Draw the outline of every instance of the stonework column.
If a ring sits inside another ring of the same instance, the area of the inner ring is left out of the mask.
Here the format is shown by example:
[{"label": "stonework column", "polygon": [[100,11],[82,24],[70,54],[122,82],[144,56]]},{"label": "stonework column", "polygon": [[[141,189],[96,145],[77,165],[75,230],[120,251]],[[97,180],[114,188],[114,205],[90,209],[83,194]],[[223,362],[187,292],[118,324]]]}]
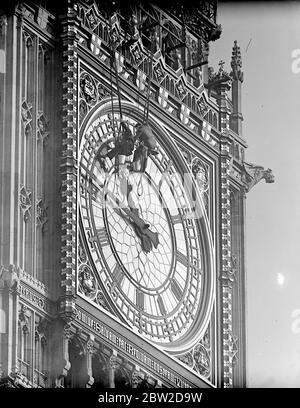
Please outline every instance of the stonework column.
[{"label": "stonework column", "polygon": [[77,4],[68,3],[66,14],[61,18],[63,53],[63,118],[61,164],[60,164],[62,184],[61,199],[61,212],[62,216],[61,237],[61,290],[60,315],[67,320],[74,318],[76,313],[75,302],[75,286],[77,262],[76,250],[77,246],[77,179],[78,175],[77,154],[78,133],[77,114],[77,44],[78,40],[77,35]]},{"label": "stonework column", "polygon": [[233,383],[232,362],[230,355],[230,344],[229,333],[232,329],[232,291],[228,280],[224,278],[231,269],[231,231],[230,208],[230,183],[229,179],[230,167],[230,146],[231,142],[228,135],[229,129],[229,110],[227,93],[230,88],[230,82],[229,80],[220,84],[218,90],[218,101],[220,112],[221,144],[220,169],[220,189],[221,195],[220,199],[221,209],[221,238],[220,243],[221,253],[220,268],[221,268],[219,277],[221,285],[222,297],[221,301],[222,307],[221,317],[223,358],[223,387],[232,387]]},{"label": "stonework column", "polygon": [[232,101],[233,105],[232,120],[232,127],[235,132],[240,136],[242,136],[242,123],[243,119],[242,112],[241,100],[243,76],[243,72],[241,71],[242,63],[240,48],[237,44],[237,41],[235,41],[232,53],[231,65],[232,69],[231,75],[233,80],[232,83]]},{"label": "stonework column", "polygon": [[86,388],[90,388],[93,385],[94,381],[92,369],[92,358],[95,351],[94,344],[94,337],[91,333],[86,344],[86,359],[87,379]]},{"label": "stonework column", "polygon": [[115,351],[113,351],[113,353],[110,357],[108,363],[108,368],[109,384],[109,388],[115,388],[115,371],[119,364],[118,365],[117,356],[117,352]]},{"label": "stonework column", "polygon": [[69,359],[69,341],[73,335],[70,324],[60,320],[53,326],[52,334],[53,333],[52,343],[53,349],[52,347],[53,364],[52,362],[53,381],[56,388],[64,388],[64,378],[66,377],[71,366]]},{"label": "stonework column", "polygon": [[1,316],[1,320],[0,343],[0,362],[4,376],[8,376],[17,372],[17,305],[18,299],[17,290],[19,282],[19,270],[13,265],[9,265],[9,267],[0,266],[0,308]]},{"label": "stonework column", "polygon": [[137,388],[139,384],[140,384],[142,379],[141,378],[141,374],[138,366],[135,366],[135,367],[131,374],[131,387],[133,388]]}]

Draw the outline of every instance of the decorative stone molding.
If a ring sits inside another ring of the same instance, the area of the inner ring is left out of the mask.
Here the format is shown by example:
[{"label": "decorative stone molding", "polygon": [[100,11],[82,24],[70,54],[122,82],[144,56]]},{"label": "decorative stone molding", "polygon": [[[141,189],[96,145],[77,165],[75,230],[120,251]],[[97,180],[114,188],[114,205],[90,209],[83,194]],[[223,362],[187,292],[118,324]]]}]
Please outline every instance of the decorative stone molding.
[{"label": "decorative stone molding", "polygon": [[241,82],[243,82],[243,72],[241,71],[242,65],[242,61],[240,48],[237,44],[237,41],[234,41],[234,46],[232,51],[231,66],[232,69],[231,74],[230,74],[233,80],[238,80]]},{"label": "decorative stone molding", "polygon": [[[152,67],[153,75],[150,94],[166,111],[185,123],[187,119],[186,114],[189,110],[194,116],[189,115],[188,126],[195,134],[199,135],[214,148],[218,147],[218,140],[206,131],[206,128],[199,125],[208,111],[209,106],[203,97],[205,91],[201,71],[196,67],[193,76],[193,85],[189,82],[182,66],[178,63],[178,69],[172,68],[166,62],[167,54],[173,53],[175,58],[178,53],[177,49],[163,55],[158,46],[154,51],[153,59],[149,57],[149,49],[140,38],[131,42],[132,38],[128,39],[128,34],[124,28],[127,23],[121,24],[118,16],[114,14],[109,18],[108,14],[99,13],[97,5],[88,6],[80,5],[78,9],[82,24],[91,30],[90,24],[87,18],[88,11],[93,9],[93,30],[94,40],[101,44],[102,53],[109,57],[107,49],[111,48],[110,36],[114,37],[117,44],[123,44],[116,54],[116,63],[119,74],[136,86],[143,92],[145,88],[145,82],[149,76],[150,64]],[[207,52],[207,46],[206,42],[198,50],[193,36],[186,34],[186,48],[195,59],[197,66],[200,53],[203,59]],[[80,124],[91,106],[83,96],[79,101],[80,117]],[[142,33],[144,25],[149,25],[149,21],[156,20],[157,16],[153,15],[148,22],[140,21],[140,29]],[[180,27],[173,22],[170,27],[178,31],[179,39],[182,35]],[[164,20],[163,26],[169,26],[168,19]],[[152,28],[147,35],[155,35]],[[100,56],[99,60],[107,65],[106,61]],[[201,35],[206,36],[205,29]],[[79,44],[84,47],[84,41]],[[123,51],[128,49],[129,53]],[[151,7],[150,15],[153,11]]]},{"label": "decorative stone molding", "polygon": [[235,365],[238,361],[238,349],[239,351],[238,342],[238,336],[234,335],[231,330],[230,334],[229,332],[230,346],[230,357],[233,365]]},{"label": "decorative stone molding", "polygon": [[[223,106],[221,114],[221,133],[222,131],[221,144],[220,175],[221,215],[220,213],[221,231],[220,243],[221,245],[221,266],[220,277],[230,275],[231,267],[231,217],[230,186],[230,169],[231,165],[230,146],[231,142],[228,133],[228,124],[229,114],[225,103],[226,99],[226,92],[220,94],[220,102]],[[231,282],[227,279],[221,279],[222,305],[222,326],[223,370],[223,384],[224,388],[229,388],[233,386],[233,380],[232,361],[229,352],[229,348],[227,332],[232,329],[232,287]]]},{"label": "decorative stone molding", "polygon": [[23,32],[22,32],[26,47],[28,48],[33,46],[33,39],[32,35],[28,33],[28,32],[24,30]]},{"label": "decorative stone molding", "polygon": [[18,315],[18,323],[21,329],[24,333],[29,333],[31,328],[30,327],[30,323],[29,318],[30,320],[30,315],[27,308],[28,307],[21,303]]},{"label": "decorative stone molding", "polygon": [[119,361],[118,360],[117,356],[113,355],[111,355],[108,361],[108,367],[113,370],[116,370],[120,365]]},{"label": "decorative stone molding", "polygon": [[5,31],[6,28],[8,24],[7,21],[7,16],[3,14],[3,15],[0,16],[0,36],[4,35]]},{"label": "decorative stone molding", "polygon": [[41,227],[42,231],[44,231],[44,227],[47,222],[48,222],[47,209],[49,207],[46,207],[42,198],[37,198],[36,207],[36,223],[37,227]]},{"label": "decorative stone molding", "polygon": [[21,116],[24,129],[25,135],[28,136],[31,134],[32,130],[32,103],[28,102],[25,100],[23,100],[21,108]]},{"label": "decorative stone molding", "polygon": [[50,13],[45,9],[40,7],[39,6],[38,11],[36,18],[36,21],[41,28],[44,29],[48,26],[48,22],[50,15]]},{"label": "decorative stone molding", "polygon": [[142,379],[140,371],[139,371],[135,369],[135,370],[132,371],[131,376],[131,387],[134,388],[138,388],[142,381]]},{"label": "decorative stone molding", "polygon": [[81,240],[78,246],[78,272],[77,276],[78,284],[77,288],[79,293],[80,293],[85,297],[92,301],[96,304],[111,312],[113,312],[109,306],[103,291],[102,291],[100,286],[89,262],[86,251]]},{"label": "decorative stone molding", "polygon": [[176,356],[177,358],[198,373],[209,380],[211,380],[211,373],[212,369],[211,365],[212,363],[210,333],[210,328],[209,326],[202,339],[188,352],[183,355]]},{"label": "decorative stone molding", "polygon": [[232,288],[233,283],[236,281],[236,274],[238,270],[237,263],[237,258],[236,256],[232,254],[231,257],[231,267],[227,270],[223,271],[221,277],[223,281],[223,285],[226,285]]},{"label": "decorative stone molding", "polygon": [[47,344],[48,338],[49,321],[47,319],[43,318],[36,324],[35,331],[35,340],[37,341],[41,341],[42,344],[45,345]]},{"label": "decorative stone molding", "polygon": [[200,343],[195,347],[194,352],[195,369],[202,375],[205,377],[209,377],[211,368],[211,357],[209,351],[205,348],[203,344]]},{"label": "decorative stone molding", "polygon": [[49,125],[49,121],[47,121],[42,111],[40,111],[38,112],[37,121],[37,140],[42,142],[43,146],[45,143],[49,135],[49,130],[48,132]]},{"label": "decorative stone molding", "polygon": [[46,288],[45,284],[40,281],[34,277],[30,274],[20,268],[19,267],[20,275],[20,279],[37,291],[43,294],[44,296],[49,297],[50,294],[49,293],[48,288]]},{"label": "decorative stone molding", "polygon": [[206,115],[209,109],[209,107],[205,99],[203,94],[201,94],[200,97],[197,98],[197,104],[199,111],[200,114],[203,118]]},{"label": "decorative stone molding", "polygon": [[69,340],[74,336],[74,332],[73,334],[71,323],[68,323],[64,325],[63,330],[63,338],[67,340]]},{"label": "decorative stone molding", "polygon": [[191,165],[191,169],[194,176],[196,180],[198,186],[202,194],[207,192],[209,188],[209,180],[208,167],[200,158],[196,157],[195,156],[192,160]]},{"label": "decorative stone molding", "polygon": [[[144,51],[143,46],[140,42],[135,42],[134,44],[130,46],[130,51],[136,66],[138,67],[145,59],[146,58],[145,55]],[[156,66],[157,68],[157,64],[158,64],[157,62]]]},{"label": "decorative stone molding", "polygon": [[9,379],[10,382],[12,386],[7,388],[34,388],[34,386],[33,384],[26,376],[19,372],[15,372],[10,374]]},{"label": "decorative stone molding", "polygon": [[188,366],[192,368],[194,367],[195,362],[193,356],[193,352],[191,351],[189,352],[188,352],[183,355],[178,356],[178,359],[184,363]]},{"label": "decorative stone molding", "polygon": [[[62,60],[63,72],[63,81],[62,85],[63,93],[62,119],[63,123],[62,134],[62,145],[60,169],[62,183],[61,196],[61,212],[62,216],[61,233],[61,292],[59,312],[61,317],[66,321],[74,320],[76,314],[75,301],[76,272],[77,262],[77,253],[73,251],[74,245],[77,241],[77,175],[77,132],[78,126],[77,119],[78,99],[77,101],[78,85],[78,56],[77,52],[78,44],[78,27],[77,22],[78,4],[70,2],[68,5],[65,15],[60,16],[62,31],[61,35],[63,62]],[[75,211],[70,211],[71,207]]]},{"label": "decorative stone molding", "polygon": [[95,353],[96,350],[94,346],[94,340],[90,339],[89,339],[86,344],[86,352],[87,354],[91,354],[91,355]]},{"label": "decorative stone molding", "polygon": [[24,222],[28,222],[31,218],[31,209],[32,205],[31,198],[32,193],[30,189],[28,189],[23,185],[21,185],[20,190],[19,196],[20,202],[20,208],[22,212]]},{"label": "decorative stone molding", "polygon": [[87,265],[82,264],[79,268],[79,281],[81,285],[82,290],[85,296],[90,297],[95,297],[97,289],[96,288],[96,281],[92,271],[90,267]]},{"label": "decorative stone molding", "polygon": [[99,80],[92,76],[87,72],[83,69],[81,69],[79,81],[79,90],[80,88],[79,97],[80,95],[79,105],[80,123],[81,123],[92,107],[103,99],[111,96],[111,91]]},{"label": "decorative stone molding", "polygon": [[194,153],[188,150],[181,145],[179,145],[181,151],[186,160],[189,167],[195,179],[201,195],[203,200],[204,205],[208,216],[210,216],[209,212],[210,192],[209,185],[210,187],[210,169],[208,164],[207,164]]},{"label": "decorative stone molding", "polygon": [[232,79],[230,74],[224,70],[225,61],[221,60],[220,60],[218,66],[219,64],[219,69],[217,73],[214,73],[214,71],[212,67],[209,68],[209,78],[208,87],[214,87],[218,85],[223,83],[227,83],[231,86]]}]

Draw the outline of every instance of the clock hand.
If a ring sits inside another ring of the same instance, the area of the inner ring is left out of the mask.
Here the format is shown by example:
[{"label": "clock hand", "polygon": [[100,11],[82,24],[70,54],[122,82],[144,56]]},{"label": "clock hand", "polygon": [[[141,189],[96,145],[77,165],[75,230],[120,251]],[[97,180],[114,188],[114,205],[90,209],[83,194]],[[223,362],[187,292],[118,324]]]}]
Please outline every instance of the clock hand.
[{"label": "clock hand", "polygon": [[143,248],[146,252],[150,252],[148,242],[149,238],[150,240],[151,250],[152,248],[152,243],[156,249],[159,243],[158,232],[152,232],[149,228],[149,224],[145,223],[143,219],[139,217],[138,213],[138,209],[133,209],[118,205],[120,204],[118,198],[114,194],[109,191],[105,191],[105,196],[111,200],[113,204],[113,208],[116,209],[115,206],[117,203],[117,208],[127,215],[119,214],[124,218],[129,218],[130,221],[134,228],[136,233],[139,237],[145,244]]},{"label": "clock hand", "polygon": [[145,223],[143,219],[139,217],[138,213],[138,209],[134,209],[134,210],[126,208],[122,208],[126,213],[132,220],[134,224],[137,228],[141,230],[142,234],[148,236],[153,244],[155,248],[157,248],[159,243],[158,233],[156,232],[152,232],[149,228],[149,224]]},{"label": "clock hand", "polygon": [[142,248],[146,253],[150,252],[153,244],[156,249],[159,242],[158,237],[158,233],[155,233],[148,229],[149,225],[145,223],[139,217],[135,218],[135,215],[131,214],[133,212],[127,208],[122,208],[122,210],[114,208],[115,212],[116,212],[124,219],[126,223],[133,227],[136,234],[141,240]]}]

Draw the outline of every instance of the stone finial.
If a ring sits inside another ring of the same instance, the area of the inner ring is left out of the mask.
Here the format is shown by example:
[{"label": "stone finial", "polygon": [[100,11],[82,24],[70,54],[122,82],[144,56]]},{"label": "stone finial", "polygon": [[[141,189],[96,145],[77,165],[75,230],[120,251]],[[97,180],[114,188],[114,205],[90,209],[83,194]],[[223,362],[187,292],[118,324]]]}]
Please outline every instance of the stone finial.
[{"label": "stone finial", "polygon": [[238,80],[242,82],[243,82],[243,73],[241,69],[242,67],[242,63],[240,47],[237,45],[237,41],[235,39],[233,49],[232,48],[231,68],[232,68],[231,75],[233,79],[234,80]]},{"label": "stone finial", "polygon": [[215,73],[213,68],[211,67],[208,68],[209,74],[209,86],[213,86],[218,85],[224,83],[231,83],[232,81],[231,75],[227,72],[224,69],[225,61],[221,60],[220,60],[218,64],[219,66],[218,72],[216,73]]}]

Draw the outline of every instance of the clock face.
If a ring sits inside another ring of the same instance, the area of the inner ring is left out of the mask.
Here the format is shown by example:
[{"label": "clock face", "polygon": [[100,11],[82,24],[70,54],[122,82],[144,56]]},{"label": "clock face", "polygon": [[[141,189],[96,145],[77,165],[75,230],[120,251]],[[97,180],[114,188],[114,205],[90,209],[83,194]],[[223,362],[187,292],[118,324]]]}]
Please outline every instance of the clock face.
[{"label": "clock face", "polygon": [[[115,147],[115,134],[112,128],[119,129],[120,117],[115,114],[113,119],[111,114],[102,110],[90,120],[83,133],[80,146],[80,209],[83,232],[86,238],[94,268],[104,286],[125,319],[133,328],[148,339],[165,347],[175,347],[184,340],[197,336],[205,319],[203,315],[208,313],[208,302],[203,299],[212,288],[211,272],[207,268],[207,259],[204,255],[205,250],[203,228],[197,218],[193,217],[193,203],[191,197],[184,185],[183,169],[180,154],[172,155],[167,146],[160,143],[159,126],[158,132],[154,132],[158,143],[157,154],[149,156],[145,172],[134,172],[128,163],[116,165],[115,158],[110,159],[105,153]],[[123,118],[134,135],[139,116],[123,113]],[[128,157],[126,161],[131,162],[133,157]]]}]

